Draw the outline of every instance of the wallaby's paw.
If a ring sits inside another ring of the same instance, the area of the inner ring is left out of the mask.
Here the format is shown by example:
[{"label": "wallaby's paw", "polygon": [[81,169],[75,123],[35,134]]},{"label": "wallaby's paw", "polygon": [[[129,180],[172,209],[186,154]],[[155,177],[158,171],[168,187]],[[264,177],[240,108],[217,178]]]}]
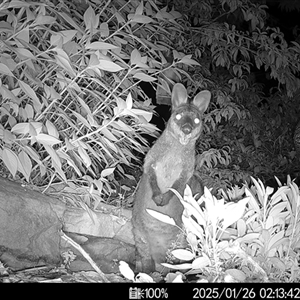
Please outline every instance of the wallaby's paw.
[{"label": "wallaby's paw", "polygon": [[157,206],[163,206],[166,204],[163,204],[163,196],[161,193],[160,195],[153,197],[153,201],[155,202]]},{"label": "wallaby's paw", "polygon": [[164,206],[168,204],[171,198],[168,192],[167,193],[161,194],[153,198],[154,202],[158,205],[156,206]]}]

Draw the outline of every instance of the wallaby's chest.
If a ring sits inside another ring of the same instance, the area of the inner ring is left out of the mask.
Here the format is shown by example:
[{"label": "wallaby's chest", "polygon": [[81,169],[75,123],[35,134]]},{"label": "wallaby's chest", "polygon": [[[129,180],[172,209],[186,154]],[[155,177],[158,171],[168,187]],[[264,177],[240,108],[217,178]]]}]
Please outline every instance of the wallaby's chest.
[{"label": "wallaby's chest", "polygon": [[151,149],[146,157],[146,165],[145,163],[146,172],[154,172],[155,174],[157,183],[162,193],[165,193],[174,183],[177,180],[185,174],[185,175],[193,172],[194,166],[194,151],[188,147],[186,152],[181,146],[177,147],[175,143],[172,143],[168,145],[164,143],[161,144],[159,140],[158,143]]},{"label": "wallaby's chest", "polygon": [[180,177],[185,165],[183,159],[184,158],[177,155],[174,156],[174,153],[167,153],[166,155],[159,160],[155,161],[151,166],[154,170],[156,175],[158,185],[160,189],[163,193],[167,191],[169,187],[171,187],[176,180]]}]

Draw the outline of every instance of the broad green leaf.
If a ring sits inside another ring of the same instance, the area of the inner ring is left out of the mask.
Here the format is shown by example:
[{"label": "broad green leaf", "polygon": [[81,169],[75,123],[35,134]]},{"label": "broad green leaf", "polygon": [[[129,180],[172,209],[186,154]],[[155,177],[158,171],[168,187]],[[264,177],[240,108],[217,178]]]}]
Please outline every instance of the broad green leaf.
[{"label": "broad green leaf", "polygon": [[188,261],[194,259],[195,255],[191,251],[184,249],[176,249],[171,252],[173,256],[174,255],[177,259]]},{"label": "broad green leaf", "polygon": [[154,282],[153,278],[149,275],[145,273],[138,273],[135,278],[135,282],[140,283],[154,283]]},{"label": "broad green leaf", "polygon": [[[205,219],[205,217],[200,207],[198,202],[194,198],[192,192],[192,191],[189,185],[186,185],[184,192],[184,195],[183,200],[187,203],[191,205],[193,209],[193,211],[191,211],[197,219],[200,218],[203,222]],[[195,213],[194,211],[195,209]],[[198,218],[197,217],[198,215]]]},{"label": "broad green leaf", "polygon": [[0,64],[0,73],[11,76],[14,76],[10,69],[5,64],[1,63]]},{"label": "broad green leaf", "polygon": [[204,233],[202,227],[189,216],[186,216],[184,213],[182,216],[182,220],[187,232],[191,232],[192,233],[196,236],[201,240],[203,237]]},{"label": "broad green leaf", "polygon": [[258,199],[259,199],[261,204],[264,205],[264,198],[265,192],[265,188],[263,184],[260,179],[256,180],[254,177],[250,176],[256,188]]},{"label": "broad green leaf", "polygon": [[101,60],[100,58],[99,63],[97,66],[98,68],[103,70],[106,71],[113,72],[117,72],[122,70],[125,68],[123,68],[117,64],[113,62],[106,60]]},{"label": "broad green leaf", "polygon": [[237,269],[228,269],[224,272],[227,274],[228,274],[235,279],[241,282],[244,282],[247,276],[246,277],[245,273]]},{"label": "broad green leaf", "polygon": [[111,126],[115,128],[119,131],[123,131],[132,132],[133,130],[134,129],[119,119],[116,121],[112,121],[110,124]]},{"label": "broad green leaf", "polygon": [[18,47],[20,48],[16,48],[15,51],[18,55],[18,57],[22,60],[29,59],[27,58],[31,59],[35,59],[35,57],[28,49],[22,48]]},{"label": "broad green leaf", "polygon": [[74,37],[78,32],[75,30],[64,30],[57,33],[60,34],[63,38],[63,44],[65,44],[73,39]]},{"label": "broad green leaf", "polygon": [[90,158],[88,154],[84,148],[82,147],[78,147],[78,152],[83,162],[88,169],[90,167],[92,163]]},{"label": "broad green leaf", "polygon": [[153,77],[141,72],[137,72],[139,73],[135,73],[133,76],[133,78],[135,78],[143,81],[148,82],[156,81],[158,79],[154,77]]},{"label": "broad green leaf", "polygon": [[118,114],[123,110],[127,108],[126,102],[123,99],[119,97],[116,98],[117,105],[116,109],[117,108],[115,115],[116,116]]},{"label": "broad green leaf", "polygon": [[54,137],[58,139],[59,138],[59,134],[58,131],[54,125],[51,121],[47,120],[46,123],[46,127],[49,135]]},{"label": "broad green leaf", "polygon": [[274,219],[270,214],[267,218],[267,219],[265,223],[265,228],[268,229],[273,227],[275,223],[274,224]]},{"label": "broad green leaf", "polygon": [[35,150],[28,146],[26,146],[22,149],[24,149],[25,152],[26,150],[26,152],[34,161],[40,165],[42,164],[41,159],[40,161],[40,157],[36,151],[37,150]]},{"label": "broad green leaf", "polygon": [[[184,207],[186,214],[190,216],[193,215],[199,225],[203,225],[204,226],[206,225],[206,221],[202,211],[197,202],[193,197],[192,194],[190,187],[187,185],[184,192],[184,199],[181,199],[179,198],[180,201]],[[175,193],[177,192],[175,191],[174,191]]]},{"label": "broad green leaf", "polygon": [[114,15],[117,19],[118,23],[122,24],[125,23],[126,23],[126,22],[122,15],[117,11],[116,12],[115,10]]},{"label": "broad green leaf", "polygon": [[31,3],[27,3],[23,1],[14,0],[14,1],[9,2],[11,3],[6,3],[8,4],[7,8],[18,8],[29,7],[33,4]]},{"label": "broad green leaf", "polygon": [[80,177],[82,176],[82,174],[78,167],[77,167],[75,163],[67,153],[65,153],[61,150],[57,150],[56,153],[57,151],[58,156],[66,160],[69,166],[71,166]]},{"label": "broad green leaf", "polygon": [[194,251],[197,251],[198,249],[198,243],[197,238],[195,234],[191,232],[188,232],[186,238],[186,239],[188,243]]},{"label": "broad green leaf", "polygon": [[134,273],[126,262],[122,261],[120,261],[119,264],[119,270],[120,272],[126,279],[134,281],[135,276]]},{"label": "broad green leaf", "polygon": [[103,170],[102,169],[101,176],[102,177],[106,177],[110,175],[114,172],[115,168],[116,167],[111,167],[113,168],[107,168]]},{"label": "broad green leaf", "polygon": [[[170,13],[165,10],[165,8],[164,8],[159,11],[158,12],[155,16],[156,18],[164,20],[168,20],[172,21],[170,20],[174,19],[174,15],[178,15],[177,16],[181,14],[173,14],[172,15],[170,11]],[[172,12],[174,13],[174,11]]]},{"label": "broad green leaf", "polygon": [[80,33],[84,33],[84,32],[81,27],[81,26],[78,25],[67,13],[61,12],[58,11],[57,13],[68,23],[73,27]]},{"label": "broad green leaf", "polygon": [[53,167],[55,165],[53,164],[54,162],[56,166],[61,169],[61,161],[55,150],[50,146],[46,144],[44,145],[45,149],[51,158]]},{"label": "broad green leaf", "polygon": [[76,75],[72,67],[71,68],[70,60],[67,54],[64,50],[57,47],[56,48],[52,49],[56,51],[57,55],[54,55],[56,59],[56,62],[66,71],[71,75],[74,76]]},{"label": "broad green leaf", "polygon": [[162,263],[160,264],[168,268],[177,270],[181,270],[190,269],[192,268],[192,264],[191,263],[175,264],[174,265],[167,263]]},{"label": "broad green leaf", "polygon": [[119,37],[115,36],[113,38],[118,45],[127,45],[128,43],[128,41]]},{"label": "broad green leaf", "polygon": [[21,102],[21,100],[17,97],[9,90],[3,85],[0,84],[0,92],[2,95],[3,99],[9,99],[13,100],[16,104]]},{"label": "broad green leaf", "polygon": [[19,123],[12,127],[11,132],[13,132],[17,134],[25,134],[29,133],[29,127],[30,123]]},{"label": "broad green leaf", "polygon": [[36,140],[45,146],[45,145],[49,145],[50,146],[63,142],[58,139],[52,136],[42,133],[35,135]]},{"label": "broad green leaf", "polygon": [[165,278],[165,282],[168,283],[183,283],[183,278],[182,276],[183,274],[179,272],[175,272],[177,273],[168,273]]},{"label": "broad green leaf", "polygon": [[32,168],[32,164],[30,159],[26,152],[22,150],[18,155],[20,165],[19,163],[18,168],[21,173],[22,173],[27,181],[28,183],[30,177]]},{"label": "broad green leaf", "polygon": [[90,129],[91,129],[91,127],[89,123],[85,117],[84,117],[80,114],[75,111],[71,112],[77,117],[78,121],[83,123],[84,125]]},{"label": "broad green leaf", "polygon": [[98,190],[99,193],[101,194],[103,187],[103,183],[101,179],[94,179],[93,182],[96,186]]},{"label": "broad green leaf", "polygon": [[52,166],[53,166],[55,170],[66,183],[67,181],[67,179],[64,172],[63,171],[61,167],[61,163],[59,166],[56,164],[56,161],[52,160]]},{"label": "broad green leaf", "polygon": [[128,20],[130,20],[137,23],[147,24],[155,21],[151,18],[147,16],[134,14],[128,14]]},{"label": "broad green leaf", "polygon": [[76,97],[79,102],[81,106],[81,109],[84,109],[87,114],[92,115],[92,113],[90,109],[90,108],[82,98],[83,97],[81,97],[77,95],[77,97]]},{"label": "broad green leaf", "polygon": [[190,66],[195,65],[199,65],[197,66],[201,65],[196,61],[192,59],[191,60],[191,55],[188,55],[184,56],[184,57],[180,59],[179,63],[182,63]]},{"label": "broad green leaf", "polygon": [[25,109],[28,119],[33,119],[34,115],[34,111],[32,105],[31,105],[27,103],[25,107]]},{"label": "broad green leaf", "polygon": [[56,18],[50,16],[46,16],[41,14],[39,14],[34,21],[34,25],[39,25],[50,24],[54,24],[56,20]]},{"label": "broad green leaf", "polygon": [[236,241],[241,242],[239,243],[253,241],[258,240],[258,239],[260,235],[260,233],[256,232],[250,232],[252,233],[247,233],[246,235],[242,237],[237,239]]},{"label": "broad green leaf", "polygon": [[237,225],[238,237],[241,237],[245,235],[246,233],[247,228],[246,223],[243,219],[239,219],[237,222]]},{"label": "broad green leaf", "polygon": [[[188,215],[191,216],[191,215],[196,219],[198,224],[201,225],[205,226],[206,225],[206,221],[204,216],[201,210],[200,209],[198,203],[198,208],[196,208],[190,203],[186,201],[180,199],[180,201],[184,207],[185,210]],[[195,202],[197,203],[196,200]]]},{"label": "broad green leaf", "polygon": [[137,109],[131,109],[131,112],[134,114],[138,116],[142,116],[147,122],[150,122],[151,118],[152,120],[153,114],[154,113],[145,110]]},{"label": "broad green leaf", "polygon": [[144,8],[143,1],[141,1],[137,7],[135,13],[137,15],[142,15],[143,13]]},{"label": "broad green leaf", "polygon": [[131,93],[129,92],[126,99],[126,108],[130,110],[132,108],[133,102]]},{"label": "broad green leaf", "polygon": [[285,232],[284,230],[281,230],[270,238],[267,248],[269,250],[283,244],[283,239]]},{"label": "broad green leaf", "polygon": [[62,47],[63,43],[63,37],[59,34],[52,34],[50,38],[50,42],[51,46],[55,46]]},{"label": "broad green leaf", "polygon": [[13,134],[8,130],[4,129],[3,132],[3,141],[6,143],[11,145],[14,141],[15,143],[16,138],[14,134]]},{"label": "broad green leaf", "polygon": [[104,22],[100,24],[100,34],[102,38],[104,38],[108,36],[109,36],[109,30],[108,23],[106,22]]},{"label": "broad green leaf", "polygon": [[87,114],[87,120],[89,124],[93,127],[98,128],[99,126],[99,125],[95,119],[94,118],[92,114]]},{"label": "broad green leaf", "polygon": [[204,255],[205,256],[197,257],[197,258],[193,260],[192,265],[192,269],[201,269],[207,267],[211,265],[211,262],[208,256]]},{"label": "broad green leaf", "polygon": [[28,26],[24,28],[16,34],[16,38],[20,40],[25,41],[27,43],[29,43],[29,26]]},{"label": "broad green leaf", "polygon": [[281,259],[277,257],[269,257],[268,259],[275,267],[276,268],[277,268],[283,272],[287,269],[287,266],[284,260],[285,259]]},{"label": "broad green leaf", "polygon": [[103,139],[109,148],[110,147],[115,153],[119,153],[120,154],[117,148],[114,143],[110,142],[107,138],[103,137]]},{"label": "broad green leaf", "polygon": [[18,80],[19,85],[21,89],[22,89],[25,94],[33,100],[33,104],[35,108],[36,111],[40,111],[41,105],[40,101],[37,96],[33,89],[26,83],[20,80]]},{"label": "broad green leaf", "polygon": [[40,122],[30,122],[29,129],[30,134],[32,129],[34,130],[34,135],[32,132],[32,136],[33,134],[34,136],[40,133],[41,133],[43,126],[44,125]]},{"label": "broad green leaf", "polygon": [[164,214],[151,209],[146,209],[147,212],[153,217],[157,219],[162,222],[172,225],[176,226],[176,224],[173,218],[170,217]]},{"label": "broad green leaf", "polygon": [[117,49],[120,47],[115,46],[115,45],[104,42],[94,42],[92,43],[87,45],[86,48],[86,49],[103,50]]},{"label": "broad green leaf", "polygon": [[72,150],[70,151],[74,150],[75,146],[70,142],[68,138],[65,137],[65,143],[68,151],[69,151]]},{"label": "broad green leaf", "polygon": [[14,178],[18,169],[18,164],[19,164],[17,155],[11,150],[7,148],[4,148],[2,152],[2,159],[5,165],[8,169],[12,175]]},{"label": "broad green leaf", "polygon": [[101,129],[101,133],[106,137],[112,141],[115,142],[119,141],[118,140],[115,136],[111,131],[104,127],[104,128]]},{"label": "broad green leaf", "polygon": [[235,222],[242,217],[245,211],[246,205],[248,203],[249,199],[249,197],[247,197],[243,199],[236,203],[227,203],[225,206],[224,213],[222,214],[224,219],[222,225],[222,229],[224,230]]},{"label": "broad green leaf", "polygon": [[96,16],[95,13],[94,9],[90,6],[89,7],[85,12],[84,15],[84,19],[85,27],[87,30],[91,30],[97,28],[99,23],[99,17]]},{"label": "broad green leaf", "polygon": [[[289,188],[286,186],[280,186],[278,190],[272,195],[271,200],[272,206],[274,206],[274,209],[277,205],[277,203],[283,201],[286,205],[287,207],[287,200],[288,202],[287,196],[287,192],[288,194]],[[272,212],[272,209],[271,210]]]},{"label": "broad green leaf", "polygon": [[260,208],[258,204],[258,202],[252,193],[247,187],[245,190],[246,197],[247,195],[249,198],[250,208],[252,208],[258,213],[260,213]]},{"label": "broad green leaf", "polygon": [[141,56],[140,52],[136,49],[133,49],[133,51],[131,53],[130,61],[131,65],[139,65],[139,64],[141,61]]}]

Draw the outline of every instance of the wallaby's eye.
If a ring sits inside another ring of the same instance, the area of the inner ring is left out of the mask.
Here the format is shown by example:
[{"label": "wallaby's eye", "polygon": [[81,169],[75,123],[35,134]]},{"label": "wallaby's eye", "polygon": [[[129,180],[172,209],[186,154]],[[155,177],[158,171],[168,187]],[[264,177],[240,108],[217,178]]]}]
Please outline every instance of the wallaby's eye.
[{"label": "wallaby's eye", "polygon": [[182,116],[180,115],[182,114],[178,114],[174,117],[178,120],[180,120]]},{"label": "wallaby's eye", "polygon": [[195,124],[199,124],[200,122],[199,118],[195,118],[194,120]]}]

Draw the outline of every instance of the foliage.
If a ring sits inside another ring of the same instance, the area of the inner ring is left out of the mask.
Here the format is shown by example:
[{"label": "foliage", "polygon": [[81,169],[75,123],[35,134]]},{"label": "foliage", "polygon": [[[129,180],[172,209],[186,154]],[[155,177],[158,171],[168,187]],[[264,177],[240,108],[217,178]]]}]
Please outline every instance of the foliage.
[{"label": "foliage", "polygon": [[[228,187],[232,183],[240,183],[250,179],[250,175],[261,177],[265,182],[275,175],[292,173],[299,168],[299,161],[295,155],[292,138],[294,129],[299,117],[298,91],[300,86],[299,72],[300,68],[300,46],[296,41],[300,37],[296,29],[294,40],[288,41],[281,30],[270,26],[272,20],[267,12],[268,7],[251,0],[239,1],[232,0],[214,1],[195,1],[189,0],[181,1],[173,0],[177,10],[186,12],[186,18],[193,24],[182,38],[187,42],[178,42],[179,50],[184,46],[196,59],[201,64],[190,74],[196,83],[191,83],[192,89],[199,88],[206,88],[212,91],[215,96],[209,113],[205,115],[205,133],[199,143],[198,147],[197,168],[201,175],[204,184],[215,189]],[[260,83],[274,85],[271,90]]]},{"label": "foliage", "polygon": [[[249,0],[196,1],[188,0],[167,2],[167,6],[163,7],[153,1],[54,1],[36,2],[7,0],[0,4],[1,21],[0,97],[1,105],[0,134],[1,138],[0,155],[2,162],[13,176],[17,176],[34,185],[50,187],[54,183],[66,182],[65,192],[76,194],[89,206],[95,207],[120,184],[116,179],[117,174],[132,179],[127,167],[136,168],[137,159],[148,150],[145,135],[156,135],[155,127],[149,122],[153,113],[153,105],[139,86],[140,81],[147,82],[155,88],[160,87],[170,93],[167,72],[172,71],[187,86],[191,97],[200,89],[210,89],[214,95],[209,112],[204,116],[205,126],[204,134],[197,147],[197,167],[204,184],[216,190],[249,180],[249,175],[258,176],[265,181],[274,176],[293,172],[300,163],[293,148],[292,137],[300,108],[297,102],[299,85],[300,49],[298,42],[286,40],[280,29],[269,26],[269,17],[266,6]],[[278,83],[278,88],[270,91],[258,84],[262,75],[265,82],[271,80]],[[120,194],[126,193],[125,187],[121,186]],[[185,11],[183,17],[178,11]]]},{"label": "foliage", "polygon": [[[132,167],[136,163],[140,153],[145,154],[148,145],[144,135],[156,135],[156,129],[150,122],[153,112],[153,106],[138,85],[141,80],[148,82],[157,81],[157,76],[168,68],[165,57],[166,53],[173,50],[171,41],[166,35],[169,29],[175,32],[181,30],[175,20],[181,15],[176,12],[158,8],[153,1],[141,2],[129,2],[121,0],[108,1],[57,1],[35,2],[6,0],[0,4],[1,23],[0,88],[1,114],[0,125],[0,158],[13,177],[23,178],[29,183],[40,186],[63,182],[67,185],[65,191],[80,195],[84,203],[95,208],[105,195],[109,195],[113,190],[114,176],[117,172],[130,178],[122,166]],[[173,54],[175,59],[171,67],[196,63],[187,56],[174,50]]]},{"label": "foliage", "polygon": [[[176,193],[184,207],[182,219],[187,240],[190,246],[186,249],[176,249],[172,251],[173,255],[185,263],[175,265],[169,264],[162,264],[170,269],[181,270],[182,278],[196,273],[199,281],[233,281],[237,282],[256,281],[262,281],[299,282],[298,251],[300,241],[299,236],[299,202],[300,196],[298,186],[288,178],[288,183],[284,185],[279,182],[280,187],[275,193],[273,188],[265,187],[261,181],[252,178],[253,185],[245,185],[241,188],[237,186],[223,193],[223,198],[217,200],[206,187],[203,195],[197,202],[193,197],[188,186],[185,191],[183,199],[176,191]],[[174,220],[168,221],[163,214],[163,218],[157,218],[172,225]]]}]

